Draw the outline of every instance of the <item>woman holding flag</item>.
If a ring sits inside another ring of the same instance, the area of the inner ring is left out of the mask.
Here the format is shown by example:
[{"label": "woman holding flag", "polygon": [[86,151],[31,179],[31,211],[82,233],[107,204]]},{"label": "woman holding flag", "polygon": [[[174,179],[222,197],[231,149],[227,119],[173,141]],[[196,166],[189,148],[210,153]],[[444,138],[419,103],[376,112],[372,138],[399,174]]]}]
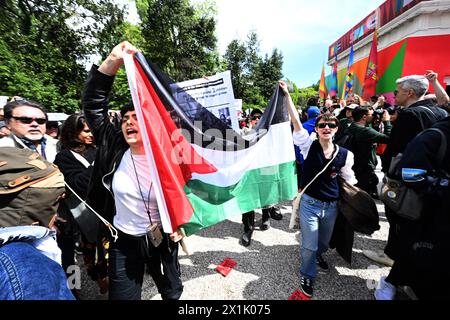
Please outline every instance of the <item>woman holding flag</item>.
[{"label": "woman holding flag", "polygon": [[295,144],[299,146],[305,160],[302,169],[300,188],[304,190],[300,204],[300,221],[302,242],[301,247],[300,289],[309,299],[313,294],[313,281],[317,274],[317,265],[327,272],[330,267],[321,255],[328,249],[338,211],[337,204],[340,193],[338,179],[339,175],[352,185],[357,183],[352,167],[354,163],[352,153],[346,149],[340,147],[333,143],[333,138],[338,129],[339,121],[335,116],[327,114],[320,115],[315,121],[315,129],[318,139],[309,134],[307,130],[303,128],[288,90],[286,83],[280,80],[279,84],[287,99],[288,110],[294,129],[293,137]]},{"label": "woman holding flag", "polygon": [[84,112],[98,147],[96,158],[88,194],[88,201],[95,210],[102,212],[104,217],[118,230],[118,238],[116,242],[112,241],[109,253],[109,300],[140,300],[144,273],[146,264],[163,300],[179,299],[183,291],[183,287],[180,277],[180,268],[178,260],[178,243],[183,237],[178,231],[169,235],[162,230],[161,219],[152,180],[149,173],[149,167],[140,130],[133,104],[128,104],[121,109],[121,128],[116,128],[109,122],[107,101],[117,72],[124,63],[123,59],[124,53],[133,54],[138,51],[134,46],[125,41],[115,47],[99,67],[93,65],[87,80],[82,102]]}]

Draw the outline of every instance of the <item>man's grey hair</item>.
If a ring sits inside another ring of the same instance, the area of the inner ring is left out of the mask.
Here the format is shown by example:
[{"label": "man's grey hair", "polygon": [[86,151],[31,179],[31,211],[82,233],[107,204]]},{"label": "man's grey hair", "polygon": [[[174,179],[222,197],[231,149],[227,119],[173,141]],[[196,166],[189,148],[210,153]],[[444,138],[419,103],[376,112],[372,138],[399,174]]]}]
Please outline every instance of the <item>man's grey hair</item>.
[{"label": "man's grey hair", "polygon": [[409,75],[411,76],[406,76],[397,80],[396,83],[398,85],[404,90],[408,90],[412,89],[415,93],[417,97],[421,97],[427,92],[429,87],[429,83],[428,79],[424,76],[418,75]]}]

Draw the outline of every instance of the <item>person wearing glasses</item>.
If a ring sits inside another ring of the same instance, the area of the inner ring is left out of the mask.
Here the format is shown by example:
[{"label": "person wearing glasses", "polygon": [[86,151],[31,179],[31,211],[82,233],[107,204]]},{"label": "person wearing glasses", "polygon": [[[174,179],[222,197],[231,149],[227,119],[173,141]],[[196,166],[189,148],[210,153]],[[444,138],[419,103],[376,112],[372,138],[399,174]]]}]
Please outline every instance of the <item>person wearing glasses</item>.
[{"label": "person wearing glasses", "polygon": [[[322,255],[328,248],[338,211],[337,203],[340,193],[337,176],[340,176],[350,184],[354,186],[357,182],[352,168],[354,161],[353,153],[333,143],[333,138],[337,131],[339,124],[339,120],[331,114],[324,114],[317,117],[315,124],[315,133],[309,135],[307,130],[302,126],[285,82],[280,80],[279,84],[286,98],[288,110],[294,129],[293,135],[294,143],[299,146],[305,159],[302,170],[301,179],[301,189],[307,187],[301,199],[300,206],[300,221],[302,242],[301,247],[300,288],[304,295],[310,298],[313,294],[313,282],[317,275],[317,264],[323,271],[328,271],[329,267]],[[319,174],[329,163],[329,165],[323,173]]]},{"label": "person wearing glasses", "polygon": [[[148,173],[149,165],[145,153],[144,144],[134,105],[130,103],[121,108],[121,128],[116,127],[110,121],[108,113],[108,97],[112,89],[115,76],[124,63],[124,52],[134,54],[139,50],[128,42],[125,41],[114,47],[100,66],[93,65],[86,82],[82,102],[84,114],[88,124],[92,131],[97,147],[96,157],[87,194],[87,202],[118,230],[118,241],[110,241],[109,254],[109,300],[141,300],[145,269],[150,273],[163,300],[179,300],[183,291],[178,253],[179,242],[183,236],[178,230],[171,234],[165,234],[161,227],[161,218],[152,179]],[[151,236],[158,236],[162,242],[154,243]]]},{"label": "person wearing glasses", "polygon": [[[250,246],[252,239],[253,232],[255,228],[255,211],[253,210],[242,214],[242,220],[244,228],[244,232],[241,236],[241,244],[246,247]],[[262,218],[260,226],[260,231],[267,231],[270,227],[270,218],[278,221],[282,220],[283,216],[281,213],[279,208],[275,205],[270,205],[262,208]],[[243,134],[247,134],[254,130],[262,116],[262,111],[256,108],[251,111],[250,116],[249,127],[244,127],[248,130],[242,130]]]},{"label": "person wearing glasses", "polygon": [[10,135],[0,139],[0,147],[10,147],[27,148],[36,151],[49,162],[53,162],[57,153],[57,140],[45,134],[46,130],[46,124],[48,120],[46,109],[40,104],[32,101],[22,100],[15,100],[4,105],[4,116],[6,125],[10,131]]}]

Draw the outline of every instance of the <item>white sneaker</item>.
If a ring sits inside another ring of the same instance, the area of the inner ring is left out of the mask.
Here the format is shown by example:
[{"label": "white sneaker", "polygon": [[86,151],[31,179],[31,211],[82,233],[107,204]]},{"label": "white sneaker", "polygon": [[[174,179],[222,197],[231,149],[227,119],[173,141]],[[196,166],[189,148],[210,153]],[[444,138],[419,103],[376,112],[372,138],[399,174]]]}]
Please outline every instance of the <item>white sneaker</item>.
[{"label": "white sneaker", "polygon": [[376,300],[393,300],[396,292],[396,287],[393,285],[385,281],[386,277],[384,276],[380,278],[380,282],[378,288],[375,290],[374,295]]},{"label": "white sneaker", "polygon": [[383,264],[387,266],[392,267],[394,261],[388,257],[385,253],[381,251],[363,250],[363,255],[372,260],[378,263]]}]

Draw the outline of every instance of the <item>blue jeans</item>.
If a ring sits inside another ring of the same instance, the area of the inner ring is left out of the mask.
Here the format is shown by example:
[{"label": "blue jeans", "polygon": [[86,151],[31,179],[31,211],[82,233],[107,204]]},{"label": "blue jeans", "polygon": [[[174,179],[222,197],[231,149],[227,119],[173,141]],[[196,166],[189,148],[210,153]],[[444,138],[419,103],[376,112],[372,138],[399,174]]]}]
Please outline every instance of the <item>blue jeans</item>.
[{"label": "blue jeans", "polygon": [[331,202],[326,202],[318,200],[303,193],[299,207],[300,213],[300,222],[302,242],[300,253],[301,255],[301,266],[300,271],[301,275],[310,279],[314,279],[317,274],[317,270],[316,261],[317,257],[323,253],[328,249],[338,211],[337,208],[337,201]]},{"label": "blue jeans", "polygon": [[75,299],[70,290],[68,289],[66,276],[62,268],[58,263],[47,257],[30,244],[26,242],[11,242],[0,247],[0,300],[73,300]]}]

